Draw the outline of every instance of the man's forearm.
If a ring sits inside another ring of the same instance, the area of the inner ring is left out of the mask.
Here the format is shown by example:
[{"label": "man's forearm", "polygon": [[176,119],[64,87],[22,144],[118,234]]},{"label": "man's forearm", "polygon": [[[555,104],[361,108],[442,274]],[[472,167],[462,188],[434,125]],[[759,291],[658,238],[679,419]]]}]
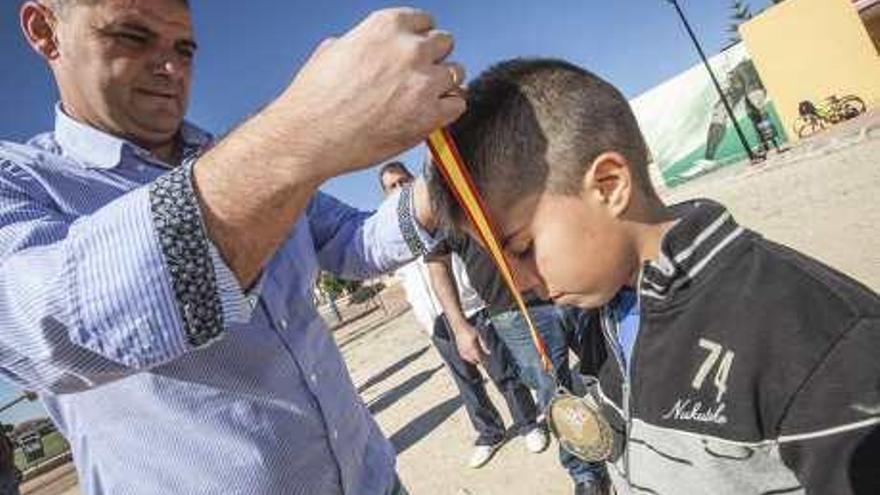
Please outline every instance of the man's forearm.
[{"label": "man's forearm", "polygon": [[[266,108],[203,156],[194,167],[193,180],[209,235],[242,286],[249,286],[281,243],[319,185],[331,177],[363,168],[415,145],[431,131],[451,122],[464,111],[464,99],[454,90],[462,77],[460,66],[443,61],[453,48],[450,34],[434,29],[432,17],[416,9],[401,8],[378,11],[340,38],[326,41],[318,48],[286,90]],[[416,216],[428,229],[432,228],[426,192],[423,185],[416,201]]]},{"label": "man's forearm", "polygon": [[242,286],[248,287],[255,281],[265,263],[278,248],[324,178],[314,173],[315,169],[308,154],[295,155],[288,152],[290,144],[278,140],[281,136],[273,135],[273,114],[268,109],[243,125],[202,157],[194,166],[193,178],[208,233]]},{"label": "man's forearm", "polygon": [[430,259],[426,262],[432,287],[444,313],[453,330],[460,327],[468,322],[462,310],[456,283],[450,269],[450,258],[448,257]]},{"label": "man's forearm", "polygon": [[425,180],[420,176],[415,182],[413,188],[413,199],[416,219],[421,226],[427,231],[433,233],[437,226],[437,220],[432,207],[429,192]]}]

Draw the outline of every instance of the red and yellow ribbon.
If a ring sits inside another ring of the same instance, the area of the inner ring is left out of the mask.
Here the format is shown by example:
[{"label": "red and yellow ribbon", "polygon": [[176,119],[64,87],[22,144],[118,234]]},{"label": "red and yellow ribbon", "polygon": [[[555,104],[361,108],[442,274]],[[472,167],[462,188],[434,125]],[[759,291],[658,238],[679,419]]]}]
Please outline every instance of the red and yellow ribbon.
[{"label": "red and yellow ribbon", "polygon": [[472,223],[482,243],[496,264],[521,313],[529,328],[532,338],[546,371],[553,373],[553,366],[547,352],[545,344],[531,318],[521,294],[516,285],[512,270],[499,243],[496,231],[488,215],[487,211],[452,138],[444,127],[428,135],[427,143],[435,162],[460,205]]}]

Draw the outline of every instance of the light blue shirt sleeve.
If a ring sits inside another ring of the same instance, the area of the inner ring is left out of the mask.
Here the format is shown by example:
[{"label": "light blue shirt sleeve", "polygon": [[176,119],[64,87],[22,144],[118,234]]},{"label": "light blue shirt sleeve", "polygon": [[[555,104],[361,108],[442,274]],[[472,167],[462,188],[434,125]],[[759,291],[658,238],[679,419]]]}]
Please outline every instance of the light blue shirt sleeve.
[{"label": "light blue shirt sleeve", "polygon": [[195,197],[184,198],[179,189],[157,195],[157,185],[172,183],[191,187],[188,167],[180,167],[151,184],[125,193],[87,216],[71,217],[59,211],[45,190],[20,165],[0,159],[0,329],[0,365],[7,377],[28,388],[55,393],[78,391],[171,361],[222,336],[226,324],[248,320],[250,309],[234,277],[205,235],[199,214],[185,222],[175,222],[175,211],[199,212]]},{"label": "light blue shirt sleeve", "polygon": [[412,191],[410,188],[403,188],[385,199],[375,212],[365,212],[352,207],[322,192],[318,192],[308,205],[307,215],[319,262],[322,268],[345,278],[356,279],[370,278],[393,270],[418,256],[426,254],[436,245],[437,240],[416,221]]}]

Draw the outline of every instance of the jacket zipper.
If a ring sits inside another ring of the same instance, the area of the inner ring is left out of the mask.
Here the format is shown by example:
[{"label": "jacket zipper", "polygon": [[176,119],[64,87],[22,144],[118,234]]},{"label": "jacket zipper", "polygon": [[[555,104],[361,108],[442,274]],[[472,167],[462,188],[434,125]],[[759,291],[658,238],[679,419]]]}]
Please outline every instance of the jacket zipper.
[{"label": "jacket zipper", "polygon": [[[631,485],[630,472],[630,437],[632,425],[632,417],[630,408],[631,396],[631,376],[623,360],[621,347],[618,339],[610,334],[610,324],[614,324],[615,334],[619,331],[617,317],[614,310],[611,315],[606,315],[606,324],[602,326],[607,340],[613,344],[614,354],[621,372],[622,379],[622,406],[626,427],[626,440],[623,454],[624,460],[624,472],[627,483]],[[641,291],[643,270],[640,266],[636,289],[636,306],[639,311],[638,329],[633,344],[633,352],[629,359],[633,362],[639,334],[641,330],[641,316],[642,312],[641,301]],[[629,370],[633,369],[633,363],[629,362]]]},{"label": "jacket zipper", "polygon": [[616,316],[613,310],[605,309],[602,311],[604,323],[602,326],[606,340],[612,345],[613,353],[618,364],[622,378],[622,409],[626,426],[626,437],[625,446],[623,454],[624,460],[624,475],[629,485],[630,481],[629,448],[629,437],[631,426],[629,404],[630,399],[629,394],[629,378],[624,364],[618,339],[615,335],[611,335],[611,325],[617,328]]}]

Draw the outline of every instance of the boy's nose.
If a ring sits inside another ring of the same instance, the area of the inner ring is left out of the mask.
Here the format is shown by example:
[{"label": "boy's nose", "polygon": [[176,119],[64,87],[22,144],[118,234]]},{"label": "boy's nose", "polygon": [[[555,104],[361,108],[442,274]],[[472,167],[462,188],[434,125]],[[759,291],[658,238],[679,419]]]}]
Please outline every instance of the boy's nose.
[{"label": "boy's nose", "polygon": [[536,293],[540,298],[545,299],[549,298],[549,293],[543,280],[537,272],[535,267],[517,260],[513,259],[510,264],[514,280],[520,292],[532,291]]}]

